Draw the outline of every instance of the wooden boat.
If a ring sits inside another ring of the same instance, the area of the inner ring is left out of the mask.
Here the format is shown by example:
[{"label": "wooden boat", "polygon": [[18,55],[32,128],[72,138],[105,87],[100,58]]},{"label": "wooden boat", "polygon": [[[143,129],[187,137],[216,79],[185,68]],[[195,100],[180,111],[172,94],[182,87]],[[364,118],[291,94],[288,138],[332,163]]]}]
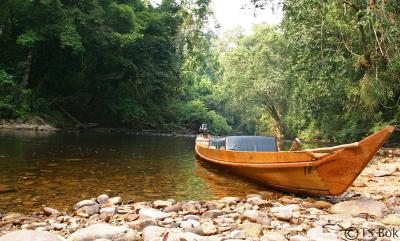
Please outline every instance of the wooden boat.
[{"label": "wooden boat", "polygon": [[[310,149],[299,151],[289,151],[265,150],[265,147],[256,149],[258,144],[252,145],[245,144],[245,145],[254,147],[255,151],[243,150],[238,150],[229,145],[230,137],[226,137],[225,143],[219,139],[222,144],[218,145],[218,140],[214,141],[208,134],[201,134],[196,138],[195,149],[198,156],[202,159],[225,167],[245,177],[270,187],[276,189],[298,194],[319,195],[339,195],[346,191],[369,162],[373,156],[391,135],[397,127],[391,126],[367,137],[359,142],[326,148]],[[254,140],[247,136],[249,142]],[[267,145],[267,149],[271,149],[271,145]],[[270,141],[272,138],[261,141]]]}]

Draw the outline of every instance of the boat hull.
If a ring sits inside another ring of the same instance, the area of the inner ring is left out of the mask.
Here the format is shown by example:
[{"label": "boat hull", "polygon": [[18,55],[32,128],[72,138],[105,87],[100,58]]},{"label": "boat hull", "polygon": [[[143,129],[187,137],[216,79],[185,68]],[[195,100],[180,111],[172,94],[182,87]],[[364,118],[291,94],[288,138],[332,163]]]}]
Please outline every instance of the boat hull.
[{"label": "boat hull", "polygon": [[196,139],[196,154],[203,160],[214,163],[246,178],[262,184],[271,188],[298,194],[317,195],[339,195],[347,190],[371,159],[376,152],[384,143],[396,127],[389,127],[381,131],[370,136],[359,142],[359,146],[352,148],[344,149],[320,155],[310,152],[303,151],[297,152],[244,152],[216,149],[209,148],[206,141],[200,138]]}]

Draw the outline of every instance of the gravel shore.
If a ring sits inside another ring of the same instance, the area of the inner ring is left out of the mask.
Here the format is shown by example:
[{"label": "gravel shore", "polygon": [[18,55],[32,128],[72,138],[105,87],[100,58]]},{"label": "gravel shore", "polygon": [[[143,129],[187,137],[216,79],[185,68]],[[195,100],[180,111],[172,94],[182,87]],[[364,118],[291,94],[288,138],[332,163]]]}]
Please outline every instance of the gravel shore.
[{"label": "gravel shore", "polygon": [[119,197],[110,197],[104,194],[92,199],[79,201],[68,211],[61,211],[48,207],[32,214],[10,213],[0,214],[0,241],[25,240],[58,241],[62,240],[75,241],[104,241],[108,240],[125,241],[135,240],[156,241],[204,241],[238,241],[242,240],[255,241],[264,241],[351,240],[399,240],[400,230],[397,234],[400,223],[400,149],[382,149],[345,194],[338,197],[302,197],[274,192],[263,192],[249,195],[245,198],[225,197],[218,200],[204,201],[191,200],[180,202],[172,200],[158,200],[146,202],[137,202],[125,200]]}]

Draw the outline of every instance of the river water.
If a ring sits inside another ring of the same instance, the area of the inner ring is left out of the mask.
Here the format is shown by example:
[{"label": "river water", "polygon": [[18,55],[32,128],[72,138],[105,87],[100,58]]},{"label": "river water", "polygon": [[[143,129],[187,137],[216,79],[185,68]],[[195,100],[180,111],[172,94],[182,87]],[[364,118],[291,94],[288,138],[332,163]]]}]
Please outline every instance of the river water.
[{"label": "river water", "polygon": [[267,189],[225,172],[217,167],[206,163],[197,161],[194,150],[194,138],[180,137],[145,136],[87,132],[83,133],[65,132],[47,132],[0,130],[0,212],[16,211],[27,212],[38,210],[44,205],[64,210],[70,210],[73,204],[81,200],[97,196],[104,193],[121,196],[124,200],[143,201],[172,198],[176,200],[185,200],[194,199],[207,200],[225,196],[240,196],[261,191]]}]

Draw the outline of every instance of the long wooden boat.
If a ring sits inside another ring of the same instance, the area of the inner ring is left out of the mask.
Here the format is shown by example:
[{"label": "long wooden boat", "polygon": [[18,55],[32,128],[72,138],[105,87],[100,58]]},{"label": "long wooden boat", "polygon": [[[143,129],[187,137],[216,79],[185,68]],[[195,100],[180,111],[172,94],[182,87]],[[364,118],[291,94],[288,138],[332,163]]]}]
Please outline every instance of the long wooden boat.
[{"label": "long wooden boat", "polygon": [[[220,145],[207,134],[201,134],[196,138],[195,149],[198,156],[202,159],[225,167],[245,177],[270,187],[292,193],[314,195],[339,195],[346,191],[369,162],[373,156],[395,130],[396,126],[390,126],[367,137],[359,142],[334,147],[302,150],[302,151],[277,151],[272,150],[262,151],[249,151],[237,150],[228,144],[230,136]],[[255,144],[253,149],[257,149],[257,144]]]}]

